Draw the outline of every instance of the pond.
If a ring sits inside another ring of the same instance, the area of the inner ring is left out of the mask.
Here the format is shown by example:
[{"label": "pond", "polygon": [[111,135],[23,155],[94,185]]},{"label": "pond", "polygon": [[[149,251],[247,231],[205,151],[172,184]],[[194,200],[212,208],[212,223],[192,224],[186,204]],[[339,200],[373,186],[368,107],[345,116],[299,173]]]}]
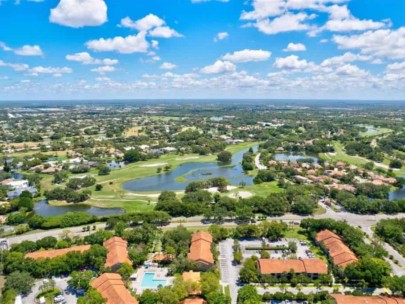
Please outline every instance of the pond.
[{"label": "pond", "polygon": [[274,155],[275,160],[280,161],[286,161],[297,162],[297,160],[302,159],[311,159],[315,162],[313,163],[318,163],[319,159],[317,157],[305,155],[289,154],[282,153],[278,153]]},{"label": "pond", "polygon": [[12,173],[11,176],[13,179],[23,179],[24,177],[24,175],[20,173]]},{"label": "pond", "polygon": [[[197,162],[193,163],[185,163],[179,166],[170,172],[130,181],[121,186],[126,190],[140,192],[158,192],[168,190],[173,190],[175,191],[184,190],[189,183],[193,181],[204,180],[216,177],[224,177],[233,185],[239,185],[242,181],[249,185],[253,185],[253,176],[246,175],[241,165],[243,154],[249,150],[248,148],[233,155],[232,161],[229,165],[223,166],[217,162],[201,163]],[[187,181],[177,181],[175,180],[180,177],[184,177]],[[254,147],[255,151],[258,147]]]},{"label": "pond", "polygon": [[367,136],[371,136],[375,135],[379,133],[379,130],[375,127],[371,125],[358,125],[358,126],[366,128],[366,132],[362,133]]},{"label": "pond", "polygon": [[91,215],[98,216],[105,216],[125,213],[124,209],[116,208],[101,208],[83,205],[77,205],[73,204],[68,206],[50,206],[45,199],[35,203],[34,209],[35,213],[44,217],[46,217],[62,215],[69,212],[85,212]]},{"label": "pond", "polygon": [[[390,192],[389,195],[389,200],[400,199],[405,199],[405,186],[401,188],[403,189],[398,189]],[[401,176],[399,177],[405,178],[405,175]]]}]

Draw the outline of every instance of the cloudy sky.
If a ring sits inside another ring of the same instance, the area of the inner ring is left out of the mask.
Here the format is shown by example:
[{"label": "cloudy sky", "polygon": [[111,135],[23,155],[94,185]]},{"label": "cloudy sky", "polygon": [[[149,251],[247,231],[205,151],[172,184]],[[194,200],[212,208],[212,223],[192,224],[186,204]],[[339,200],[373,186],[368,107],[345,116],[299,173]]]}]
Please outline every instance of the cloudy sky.
[{"label": "cloudy sky", "polygon": [[195,98],[262,98],[405,99],[405,1],[401,0],[0,0],[0,100],[23,99]]}]

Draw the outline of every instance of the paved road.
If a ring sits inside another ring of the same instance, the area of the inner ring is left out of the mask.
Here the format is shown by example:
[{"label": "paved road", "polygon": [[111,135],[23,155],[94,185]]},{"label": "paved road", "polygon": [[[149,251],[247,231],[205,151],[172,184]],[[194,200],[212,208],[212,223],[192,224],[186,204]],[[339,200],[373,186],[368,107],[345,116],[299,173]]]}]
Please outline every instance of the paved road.
[{"label": "paved road", "polygon": [[[58,238],[60,238],[60,236],[64,231],[68,230],[76,235],[81,236],[85,236],[95,232],[92,230],[94,225],[91,225],[90,224],[91,230],[88,232],[83,232],[83,227],[86,227],[90,225],[88,225],[84,225],[86,226],[73,227],[60,229],[56,229],[44,231],[40,231],[17,236],[10,237],[8,240],[10,245],[22,242],[23,241],[28,240],[35,241],[41,239],[45,237],[52,236]],[[97,230],[106,228],[106,223],[95,224]]]},{"label": "paved road", "polygon": [[256,155],[255,159],[255,163],[256,167],[260,170],[267,170],[267,167],[261,164],[260,162],[260,158],[261,154],[260,153]]}]

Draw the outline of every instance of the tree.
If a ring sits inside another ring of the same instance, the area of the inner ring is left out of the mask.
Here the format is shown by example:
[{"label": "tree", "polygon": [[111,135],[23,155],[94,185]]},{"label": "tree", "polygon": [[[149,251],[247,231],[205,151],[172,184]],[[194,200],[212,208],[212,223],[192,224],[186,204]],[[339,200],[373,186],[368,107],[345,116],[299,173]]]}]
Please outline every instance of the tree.
[{"label": "tree", "polygon": [[124,161],[130,163],[137,162],[143,160],[144,157],[142,155],[138,150],[133,149],[128,151],[124,154]]},{"label": "tree", "polygon": [[103,189],[103,185],[99,184],[96,184],[95,189],[97,191],[101,191]]},{"label": "tree", "polygon": [[212,292],[205,296],[208,302],[208,304],[230,304],[231,302],[231,301],[230,297],[220,292]]},{"label": "tree", "polygon": [[213,237],[214,241],[220,241],[225,239],[229,236],[229,232],[228,229],[218,225],[211,225],[208,230]]},{"label": "tree", "polygon": [[400,276],[402,277],[397,276],[393,276],[395,277],[389,277],[384,280],[384,286],[391,290],[393,293],[394,294],[402,296],[405,296],[405,276]]},{"label": "tree", "polygon": [[246,285],[239,289],[237,303],[240,304],[261,304],[262,300],[261,296],[257,293],[257,291],[255,287],[250,285]]},{"label": "tree", "polygon": [[309,215],[313,213],[316,206],[316,203],[311,197],[307,196],[302,196],[304,197],[299,197],[296,201],[292,206],[292,208],[291,208],[293,213],[301,215]]},{"label": "tree", "polygon": [[33,210],[34,206],[34,203],[31,197],[26,196],[20,197],[18,203],[18,209],[25,208],[29,211]]},{"label": "tree", "polygon": [[217,161],[221,162],[226,163],[230,162],[232,159],[232,153],[231,153],[228,151],[224,151],[220,152],[217,156]]},{"label": "tree", "polygon": [[397,169],[401,169],[402,167],[402,162],[399,160],[394,159],[393,161],[392,159],[389,165],[390,168]]},{"label": "tree", "polygon": [[243,283],[251,283],[258,282],[259,276],[258,269],[257,271],[256,264],[256,257],[253,257],[246,260],[240,272],[240,281]]},{"label": "tree", "polygon": [[218,275],[212,272],[206,272],[201,274],[201,286],[202,292],[203,294],[207,294],[220,291],[220,288],[219,279]]},{"label": "tree", "polygon": [[120,268],[119,268],[117,272],[119,273],[124,281],[124,282],[129,280],[129,279],[133,272],[134,274],[134,270],[131,265],[130,265],[126,263],[122,264]]},{"label": "tree", "polygon": [[68,282],[70,286],[77,290],[83,289],[86,290],[90,287],[90,282],[92,278],[96,276],[96,273],[90,270],[85,270],[87,271],[73,271],[71,274],[71,278]]},{"label": "tree", "polygon": [[139,298],[140,303],[143,304],[157,304],[159,300],[159,296],[158,293],[149,289],[146,289]]},{"label": "tree", "polygon": [[358,263],[348,265],[345,270],[345,274],[349,279],[349,280],[358,282],[362,280],[368,283],[368,287],[375,287],[380,286],[382,282],[390,273],[390,267],[388,263],[383,260],[376,258],[361,258]]},{"label": "tree", "polygon": [[4,289],[10,289],[14,290],[18,293],[25,294],[29,293],[33,284],[34,280],[28,272],[24,272],[16,271],[8,275],[7,278]]},{"label": "tree", "polygon": [[102,304],[106,303],[102,296],[101,295],[98,291],[92,288],[86,292],[84,296],[79,298],[77,303],[80,304]]},{"label": "tree", "polygon": [[101,176],[109,175],[111,171],[111,170],[108,166],[104,165],[103,165],[99,167],[98,175]]}]

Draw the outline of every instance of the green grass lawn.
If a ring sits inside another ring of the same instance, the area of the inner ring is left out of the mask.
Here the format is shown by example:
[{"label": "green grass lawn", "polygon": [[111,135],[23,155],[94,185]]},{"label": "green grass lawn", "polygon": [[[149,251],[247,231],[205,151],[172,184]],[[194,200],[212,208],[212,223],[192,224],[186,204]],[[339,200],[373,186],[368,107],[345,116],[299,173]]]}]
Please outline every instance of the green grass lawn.
[{"label": "green grass lawn", "polygon": [[306,235],[304,230],[302,228],[298,227],[292,227],[294,228],[289,228],[285,234],[285,238],[289,238],[296,239],[300,241],[308,241],[308,239]]},{"label": "green grass lawn", "polygon": [[334,142],[335,155],[331,155],[327,153],[322,153],[318,156],[326,161],[333,162],[342,161],[351,164],[359,166],[359,165],[363,165],[369,162],[361,158],[355,156],[351,156],[346,153],[343,149],[343,147],[342,143],[338,142]]},{"label": "green grass lawn", "polygon": [[[319,157],[327,161],[332,162],[342,161],[351,164],[358,166],[360,166],[373,161],[357,156],[351,156],[346,153],[343,148],[343,144],[339,142],[334,142],[335,153],[337,153],[335,155],[331,155],[327,153],[321,153],[320,152]],[[399,170],[395,170],[394,172],[397,176],[404,175],[405,173],[405,166],[404,166]],[[382,163],[388,166],[389,165],[391,160],[390,159],[386,154]]]},{"label": "green grass lawn", "polygon": [[284,191],[284,189],[278,187],[277,183],[278,182],[275,181],[267,183],[257,184],[251,186],[247,186],[243,188],[239,188],[232,191],[230,192],[241,191],[246,191],[250,192],[254,195],[256,195],[264,197],[271,193],[279,193]]},{"label": "green grass lawn", "polygon": [[361,132],[359,135],[362,137],[372,137],[379,136],[385,134],[390,133],[394,130],[387,128],[378,127],[376,128],[377,132],[371,132],[369,131],[365,132]]}]

